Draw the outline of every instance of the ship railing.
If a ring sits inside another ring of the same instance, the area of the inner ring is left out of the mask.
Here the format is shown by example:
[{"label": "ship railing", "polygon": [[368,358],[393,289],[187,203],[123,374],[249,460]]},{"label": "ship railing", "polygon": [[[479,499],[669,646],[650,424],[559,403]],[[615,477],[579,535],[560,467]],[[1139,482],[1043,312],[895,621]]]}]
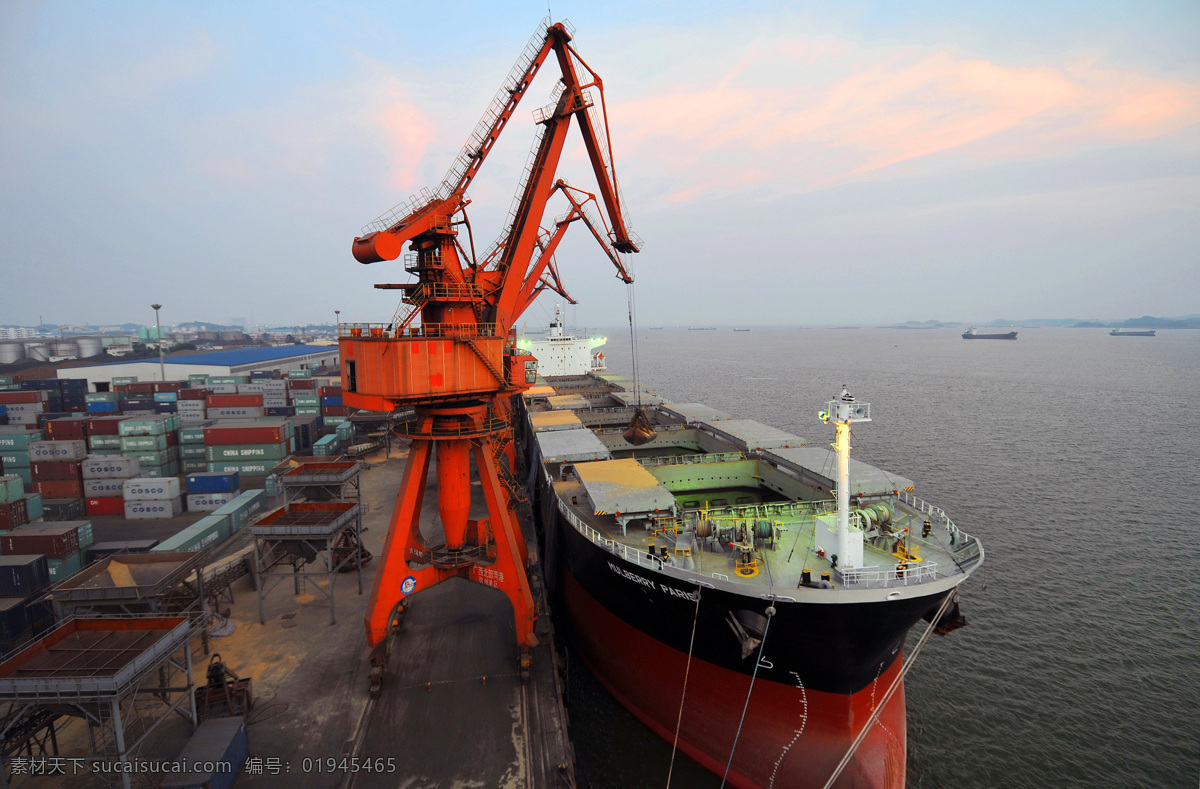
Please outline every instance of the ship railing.
[{"label": "ship railing", "polygon": [[944,524],[951,535],[962,540],[962,546],[974,541],[973,537],[961,531],[941,508],[926,502],[908,491],[900,491],[897,495],[898,499],[906,505],[927,516],[932,520],[936,519]]},{"label": "ship railing", "polygon": [[[711,506],[706,509],[709,519],[722,518],[770,519],[777,520],[811,518],[817,515],[836,511],[836,503],[831,500],[815,500],[813,501],[793,501],[760,503],[756,504]],[[689,511],[702,511],[700,507]]]},{"label": "ship railing", "polygon": [[338,328],[339,337],[353,339],[395,339],[406,336],[415,338],[426,337],[468,339],[497,336],[497,323],[426,323],[420,326],[411,327],[406,334],[403,327],[397,328],[395,323],[341,323]]},{"label": "ship railing", "polygon": [[658,466],[715,463],[745,460],[745,453],[739,452],[711,453],[640,458],[638,462],[644,466]]},{"label": "ship railing", "polygon": [[618,541],[609,538],[583,522],[564,504],[560,500],[559,509],[574,528],[595,544],[626,560],[636,564],[641,567],[657,570],[662,568],[662,561],[644,552],[630,547]]},{"label": "ship railing", "polygon": [[839,568],[835,570],[844,585],[865,586],[878,585],[876,586],[913,585],[934,580],[937,576],[938,563],[934,562],[910,563],[906,568],[869,566],[861,568]]}]

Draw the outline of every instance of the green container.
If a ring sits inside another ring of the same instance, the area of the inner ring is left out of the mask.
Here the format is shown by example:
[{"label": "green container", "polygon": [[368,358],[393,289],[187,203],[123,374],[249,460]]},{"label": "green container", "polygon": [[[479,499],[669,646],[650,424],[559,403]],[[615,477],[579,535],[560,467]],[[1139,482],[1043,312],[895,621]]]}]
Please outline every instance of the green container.
[{"label": "green container", "polygon": [[30,493],[25,496],[28,518],[32,521],[39,519],[43,517],[43,505],[42,494],[38,493]]},{"label": "green container", "polygon": [[206,447],[202,444],[181,444],[179,448],[181,459],[185,460],[194,459],[199,459],[203,461],[207,460]]},{"label": "green container", "polygon": [[11,386],[14,382],[14,376],[10,375],[0,375],[0,386]]},{"label": "green container", "polygon": [[118,423],[119,436],[161,435],[169,431],[169,419],[157,418],[155,419],[124,419]]},{"label": "green container", "polygon": [[[43,440],[43,430],[23,430],[16,432],[0,432],[0,453],[9,454],[11,450],[22,452],[27,452],[29,443]],[[28,461],[24,465],[28,465]]]},{"label": "green container", "polygon": [[208,472],[208,464],[206,460],[202,458],[200,459],[185,459],[180,462],[182,473],[187,474],[198,472]]},{"label": "green container", "polygon": [[303,407],[297,406],[295,409],[295,416],[319,416],[321,415],[319,406],[307,407]]},{"label": "green container", "polygon": [[320,406],[320,396],[300,395],[294,395],[292,398],[293,405],[298,406]]},{"label": "green container", "polygon": [[94,435],[88,437],[89,450],[108,450],[115,449],[120,451],[123,437],[115,435]]},{"label": "green container", "polygon": [[113,386],[127,385],[138,382],[138,376],[119,376],[113,378],[112,381]]},{"label": "green container", "polygon": [[237,461],[244,462],[248,461],[269,460],[280,461],[289,455],[287,441],[274,444],[216,445],[210,445],[206,447],[206,456],[209,462],[230,461]]},{"label": "green container", "polygon": [[350,416],[323,416],[323,425],[328,426],[338,426],[348,421]]},{"label": "green container", "polygon": [[203,388],[207,380],[207,376],[200,374],[192,374],[188,376],[189,388]]},{"label": "green container", "polygon": [[215,424],[215,420],[206,420],[201,422],[190,424],[183,426],[179,429],[179,440],[180,444],[204,444],[204,428]]},{"label": "green container", "polygon": [[219,377],[207,377],[205,381],[206,384],[241,384],[249,382],[249,378],[245,376],[223,376]]},{"label": "green container", "polygon": [[242,492],[232,501],[224,505],[213,513],[216,515],[223,515],[229,517],[231,532],[235,532],[241,528],[247,523],[257,519],[258,515],[266,509],[266,493],[262,490],[248,490]]},{"label": "green container", "polygon": [[15,474],[6,474],[0,477],[0,504],[10,503],[24,497],[24,480],[19,476]]},{"label": "green container", "polygon": [[123,453],[161,451],[165,451],[168,447],[166,434],[157,434],[155,435],[138,435],[120,436],[120,448]]},{"label": "green container", "polygon": [[108,402],[120,402],[119,392],[97,392],[95,393],[87,393],[85,396],[85,403]]},{"label": "green container", "polygon": [[19,468],[28,471],[30,464],[29,451],[0,450],[0,463],[9,474],[16,473]]},{"label": "green container", "polygon": [[65,580],[71,577],[82,569],[82,562],[83,550],[63,559],[47,559],[50,582],[55,583]]},{"label": "green container", "polygon": [[239,462],[221,461],[208,463],[207,468],[209,472],[227,473],[236,472],[243,476],[266,476],[279,462],[274,460],[268,460],[257,462]]},{"label": "green container", "polygon": [[171,450],[149,451],[122,452],[122,455],[126,457],[137,458],[141,466],[156,466],[165,464],[178,459],[178,448],[171,448],[176,451],[172,455]]},{"label": "green container", "polygon": [[7,474],[20,476],[27,490],[32,490],[33,482],[30,468],[26,467],[15,467],[5,463],[4,467]]},{"label": "green container", "polygon": [[205,517],[155,546],[150,551],[155,552],[179,552],[198,551],[223,541],[229,537],[231,533],[229,516],[215,514]]},{"label": "green container", "polygon": [[89,449],[89,456],[121,456],[123,452],[118,448],[106,448],[102,449]]}]

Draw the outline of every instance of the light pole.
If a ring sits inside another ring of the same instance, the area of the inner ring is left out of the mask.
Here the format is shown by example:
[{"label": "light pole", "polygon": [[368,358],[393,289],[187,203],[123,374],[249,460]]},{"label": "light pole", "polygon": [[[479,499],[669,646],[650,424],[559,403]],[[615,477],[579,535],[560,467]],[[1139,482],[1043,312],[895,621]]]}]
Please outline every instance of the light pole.
[{"label": "light pole", "polygon": [[335,320],[337,325],[336,336],[340,336],[340,309],[335,309]]},{"label": "light pole", "polygon": [[159,311],[162,305],[157,303],[150,306],[155,310],[156,320],[156,334],[160,363],[160,373],[162,382],[166,380],[165,373],[165,365],[163,357],[162,336],[159,318]]}]

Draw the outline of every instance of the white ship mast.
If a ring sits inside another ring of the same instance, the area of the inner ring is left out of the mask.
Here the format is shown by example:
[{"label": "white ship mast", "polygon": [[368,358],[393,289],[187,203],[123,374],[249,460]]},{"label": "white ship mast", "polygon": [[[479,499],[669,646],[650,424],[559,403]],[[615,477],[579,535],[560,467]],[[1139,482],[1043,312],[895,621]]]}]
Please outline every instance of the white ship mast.
[{"label": "white ship mast", "polygon": [[861,565],[862,549],[860,541],[856,551],[852,549],[849,525],[849,501],[850,491],[849,472],[850,424],[870,421],[870,404],[857,402],[844,385],[841,394],[838,398],[828,401],[825,409],[817,414],[825,424],[834,423],[836,427],[835,449],[838,461],[837,506],[837,538],[839,565],[846,568],[852,568]]}]

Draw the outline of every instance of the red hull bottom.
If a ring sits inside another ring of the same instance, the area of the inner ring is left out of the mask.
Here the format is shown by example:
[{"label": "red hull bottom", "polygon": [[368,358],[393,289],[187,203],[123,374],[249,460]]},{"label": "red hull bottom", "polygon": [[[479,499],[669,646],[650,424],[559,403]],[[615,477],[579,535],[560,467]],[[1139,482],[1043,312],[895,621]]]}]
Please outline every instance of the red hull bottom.
[{"label": "red hull bottom", "polygon": [[[794,686],[757,679],[739,738],[736,733],[750,686],[750,677],[693,658],[691,663],[677,747],[716,775],[724,775],[729,754],[737,742],[727,783],[740,789],[822,789],[897,674],[902,662],[900,655],[871,685],[850,696],[806,689],[798,676]],[[586,664],[614,697],[659,736],[673,743],[688,656],[662,644],[621,620],[597,602],[567,573],[562,587],[573,622],[576,645]],[[906,767],[906,723],[903,685],[897,691],[835,785],[839,789],[904,789]],[[770,660],[770,633],[762,658]],[[818,638],[813,638],[813,649],[822,648]]]}]

